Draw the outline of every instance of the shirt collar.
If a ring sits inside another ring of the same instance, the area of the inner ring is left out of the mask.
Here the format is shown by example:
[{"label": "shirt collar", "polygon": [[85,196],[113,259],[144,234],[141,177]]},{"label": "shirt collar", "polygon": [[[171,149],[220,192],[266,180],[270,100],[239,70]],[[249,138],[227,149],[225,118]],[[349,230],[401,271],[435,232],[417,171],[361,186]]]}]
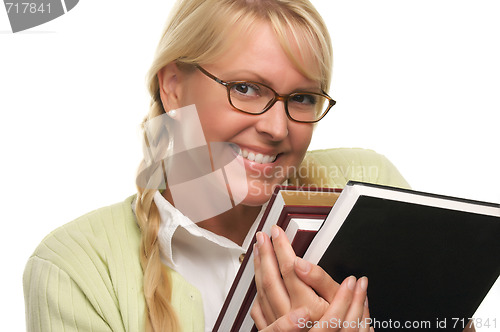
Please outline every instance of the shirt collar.
[{"label": "shirt collar", "polygon": [[209,241],[221,247],[231,250],[236,250],[244,253],[250,244],[256,229],[267,204],[264,205],[256,219],[252,225],[241,247],[232,241],[222,236],[216,234],[199,226],[179,211],[157,191],[154,196],[154,201],[158,209],[160,216],[160,225],[158,235],[158,239],[162,258],[166,264],[175,269],[176,265],[173,256],[172,247],[172,243],[175,239],[175,234],[179,227],[185,229],[194,241]]}]

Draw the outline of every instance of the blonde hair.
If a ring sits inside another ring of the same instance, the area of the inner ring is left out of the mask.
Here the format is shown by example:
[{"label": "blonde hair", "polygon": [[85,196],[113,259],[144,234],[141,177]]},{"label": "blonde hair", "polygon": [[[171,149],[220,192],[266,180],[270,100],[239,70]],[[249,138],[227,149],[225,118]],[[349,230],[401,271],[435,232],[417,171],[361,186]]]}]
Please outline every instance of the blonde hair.
[{"label": "blonde hair", "polygon": [[[328,92],[330,83],[332,64],[332,47],[327,29],[320,15],[308,0],[178,0],[171,13],[156,52],[154,60],[147,76],[148,87],[151,95],[150,110],[144,121],[145,122],[165,113],[160,97],[157,73],[169,63],[186,64],[207,64],[215,62],[233,43],[239,35],[249,33],[257,24],[268,22],[274,30],[285,52],[300,72],[306,77],[318,81],[323,91]],[[156,189],[137,183],[138,191],[136,210],[138,222],[141,229],[141,264],[144,275],[143,287],[146,303],[146,331],[180,331],[179,323],[171,303],[172,288],[169,273],[160,260],[160,251],[157,238],[160,222],[160,216],[153,199]],[[149,174],[164,173],[164,164],[158,161],[149,166],[149,161],[159,159],[154,157],[142,160],[140,169],[149,168]],[[311,60],[313,65],[315,70],[311,71]],[[304,65],[307,59],[309,65]]]}]

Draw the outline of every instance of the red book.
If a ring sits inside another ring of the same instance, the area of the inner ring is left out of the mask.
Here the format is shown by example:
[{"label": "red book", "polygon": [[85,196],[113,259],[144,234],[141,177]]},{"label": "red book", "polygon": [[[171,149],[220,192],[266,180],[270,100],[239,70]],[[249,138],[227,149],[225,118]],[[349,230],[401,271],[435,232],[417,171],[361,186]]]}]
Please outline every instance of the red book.
[{"label": "red book", "polygon": [[[317,231],[327,216],[340,194],[341,189],[323,188],[304,188],[280,186],[275,189],[257,228],[256,232],[262,231],[270,235],[271,226],[276,224],[286,231],[289,225],[293,226],[289,231],[289,238],[295,251],[303,254],[314,237]],[[254,277],[254,270],[252,249],[256,240],[255,236],[248,249],[244,259],[231,288],[214,327],[213,331],[251,331],[254,324],[249,314],[256,292]],[[316,229],[311,229],[311,224],[318,220]]]}]

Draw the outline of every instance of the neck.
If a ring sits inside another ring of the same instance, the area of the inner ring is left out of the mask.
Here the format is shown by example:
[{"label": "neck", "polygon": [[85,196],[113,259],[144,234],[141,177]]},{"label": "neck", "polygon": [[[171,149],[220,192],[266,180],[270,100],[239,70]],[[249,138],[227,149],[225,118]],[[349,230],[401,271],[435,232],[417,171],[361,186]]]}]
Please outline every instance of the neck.
[{"label": "neck", "polygon": [[[197,225],[221,236],[223,236],[241,246],[243,243],[253,223],[257,217],[261,209],[261,206],[246,206],[240,204],[221,214],[197,223]],[[167,188],[162,195],[174,206],[173,200],[170,192]]]},{"label": "neck", "polygon": [[211,218],[198,223],[199,226],[211,231],[212,232],[227,238],[241,246],[243,243],[252,225],[260,211],[261,207],[238,205],[230,210]]}]

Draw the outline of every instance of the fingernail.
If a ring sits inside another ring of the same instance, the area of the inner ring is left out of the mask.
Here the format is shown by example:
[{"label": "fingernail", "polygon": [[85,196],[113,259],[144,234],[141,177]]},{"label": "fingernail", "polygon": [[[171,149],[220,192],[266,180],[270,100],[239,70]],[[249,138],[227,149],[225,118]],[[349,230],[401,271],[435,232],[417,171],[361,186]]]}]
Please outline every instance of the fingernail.
[{"label": "fingernail", "polygon": [[289,317],[293,324],[298,324],[301,319],[303,319],[301,320],[307,319],[307,312],[306,308],[302,307],[298,309],[290,312],[289,315]]},{"label": "fingernail", "polygon": [[279,235],[279,230],[277,226],[275,225],[273,225],[271,229],[271,234],[273,239],[276,239]]},{"label": "fingernail", "polygon": [[356,278],[354,276],[350,276],[347,281],[347,287],[349,290],[353,290],[356,284]]},{"label": "fingernail", "polygon": [[368,278],[366,277],[362,277],[362,278],[358,280],[358,282],[360,285],[360,287],[362,291],[366,291],[368,286]]},{"label": "fingernail", "polygon": [[255,245],[254,243],[253,248],[254,257],[258,258],[259,256],[259,252],[258,248],[256,244]]},{"label": "fingernail", "polygon": [[305,273],[308,273],[311,269],[311,263],[305,260],[298,257],[296,257],[295,260],[295,264],[297,265],[298,269]]},{"label": "fingernail", "polygon": [[260,232],[259,231],[256,235],[257,243],[256,242],[257,246],[257,247],[261,247],[264,242],[264,238],[262,233]]}]

